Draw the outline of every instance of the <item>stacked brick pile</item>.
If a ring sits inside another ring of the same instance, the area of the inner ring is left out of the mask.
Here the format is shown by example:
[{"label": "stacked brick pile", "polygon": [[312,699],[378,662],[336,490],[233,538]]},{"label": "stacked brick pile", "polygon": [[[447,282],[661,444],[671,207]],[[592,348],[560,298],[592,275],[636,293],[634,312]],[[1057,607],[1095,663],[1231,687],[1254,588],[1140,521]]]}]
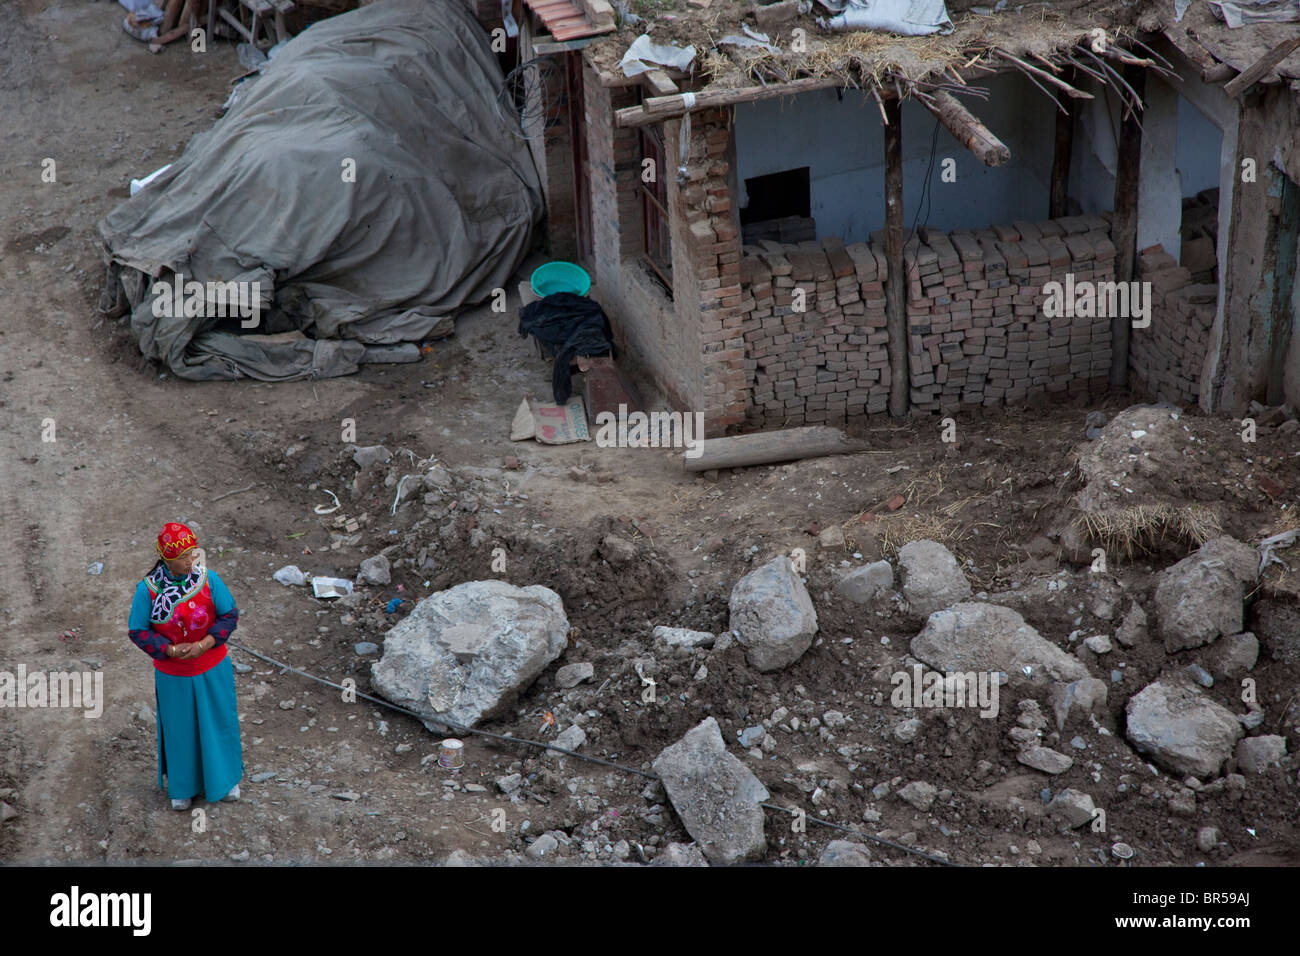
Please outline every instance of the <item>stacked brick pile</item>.
[{"label": "stacked brick pile", "polygon": [[1139,258],[1140,279],[1151,283],[1151,325],[1145,329],[1134,329],[1130,334],[1130,376],[1135,387],[1158,399],[1163,399],[1179,404],[1191,404],[1198,400],[1201,375],[1208,346],[1209,333],[1216,314],[1218,285],[1193,282],[1193,273],[1180,266],[1159,245],[1142,252]]},{"label": "stacked brick pile", "polygon": [[1105,390],[1111,358],[1109,316],[1047,318],[1043,311],[1046,282],[1064,282],[1071,273],[1075,283],[1113,281],[1115,251],[1104,218],[1083,216],[944,234],[925,230],[905,247],[911,403],[922,410],[1011,403],[1047,395]]},{"label": "stacked brick pile", "polygon": [[[743,324],[745,366],[749,379],[748,423],[769,427],[842,422],[849,416],[885,411],[891,378],[888,360],[884,289],[886,266],[882,246],[860,243],[846,247],[838,238],[787,245],[769,241],[744,248],[740,281],[747,294]],[[803,291],[803,311],[797,312],[796,291]]]}]

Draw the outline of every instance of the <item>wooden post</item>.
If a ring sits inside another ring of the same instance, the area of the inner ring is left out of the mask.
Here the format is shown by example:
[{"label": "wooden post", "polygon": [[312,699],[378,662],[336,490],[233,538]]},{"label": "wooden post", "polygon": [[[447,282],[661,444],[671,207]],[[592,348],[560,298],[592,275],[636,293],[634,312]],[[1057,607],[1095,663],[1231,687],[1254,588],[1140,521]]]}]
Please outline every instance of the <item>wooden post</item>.
[{"label": "wooden post", "polygon": [[[1115,282],[1128,282],[1134,280],[1136,253],[1137,201],[1140,173],[1141,131],[1138,118],[1131,112],[1125,114],[1121,125],[1115,184],[1112,240],[1116,247]],[[1111,321],[1112,337],[1112,361],[1109,380],[1112,386],[1125,386],[1128,380],[1130,316],[1114,316]],[[1125,80],[1139,97],[1143,95],[1145,72],[1141,67],[1124,66]]]},{"label": "wooden post", "polygon": [[886,212],[885,218],[887,278],[885,285],[889,364],[891,371],[889,413],[896,418],[906,416],[909,406],[910,384],[905,303],[907,277],[903,259],[903,184],[901,118],[901,102],[897,96],[892,96],[884,100],[886,123],[884,131]]},{"label": "wooden post", "polygon": [[1266,404],[1271,406],[1283,404],[1286,398],[1284,390],[1285,365],[1290,346],[1292,330],[1292,296],[1294,287],[1297,255],[1297,237],[1300,233],[1300,189],[1286,174],[1278,173],[1281,184],[1281,194],[1275,235],[1274,298],[1270,317],[1271,325],[1269,336],[1269,365],[1266,389]]},{"label": "wooden post", "polygon": [[1300,47],[1300,36],[1296,36],[1277,45],[1267,54],[1232,80],[1226,83],[1223,88],[1225,93],[1232,97],[1238,96],[1269,73],[1283,60]]},{"label": "wooden post", "polygon": [[[1077,111],[1073,99],[1068,99],[1065,105],[1067,112],[1056,111],[1054,155],[1050,181],[1048,218],[1054,219],[1068,216],[1068,189],[1072,147],[1072,134]],[[1071,70],[1066,81],[1075,84],[1075,71]]]},{"label": "wooden post", "polygon": [[944,91],[939,91],[919,100],[959,142],[970,150],[987,166],[994,167],[1001,165],[1011,158],[1009,148],[993,135],[969,110],[950,94]]}]

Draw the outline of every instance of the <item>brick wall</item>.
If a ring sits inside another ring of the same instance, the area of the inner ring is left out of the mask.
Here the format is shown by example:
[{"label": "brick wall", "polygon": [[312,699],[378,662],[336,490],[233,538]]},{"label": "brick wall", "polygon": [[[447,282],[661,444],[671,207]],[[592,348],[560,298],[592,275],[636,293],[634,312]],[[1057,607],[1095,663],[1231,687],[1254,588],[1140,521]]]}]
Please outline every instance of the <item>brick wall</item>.
[{"label": "brick wall", "polygon": [[[1070,217],[1065,219],[943,234],[930,229],[904,246],[911,402],[923,411],[1020,401],[1041,396],[1105,390],[1111,358],[1109,317],[1045,317],[1043,285],[1071,273],[1075,282],[1113,280],[1115,251],[1104,218]],[[877,235],[869,242],[845,246],[837,239],[786,245],[770,242],[747,247],[742,269],[747,423],[767,427],[840,422],[851,416],[886,411],[892,373],[888,362],[884,283],[889,281],[881,238]],[[804,292],[804,312],[796,311],[798,291]]]},{"label": "brick wall", "polygon": [[1113,281],[1115,250],[1104,218],[1084,216],[942,234],[928,233],[924,242],[913,240],[905,249],[911,401],[914,408],[933,410],[1017,402],[1053,394],[1105,391],[1111,359],[1110,317],[1046,317],[1044,285],[1072,274],[1076,283]]},{"label": "brick wall", "polygon": [[1212,324],[1217,311],[1218,284],[1196,282],[1192,272],[1180,266],[1160,246],[1144,251],[1139,258],[1140,279],[1151,283],[1151,325],[1145,329],[1133,329],[1130,335],[1130,382],[1134,389],[1179,404],[1196,403]]},{"label": "brick wall", "polygon": [[[838,239],[786,245],[770,241],[746,247],[741,273],[748,309],[742,321],[748,393],[747,422],[767,427],[842,422],[849,416],[886,410],[890,384],[883,280],[887,270],[882,247],[862,242],[846,248]],[[796,291],[804,292],[803,311],[797,311]]]}]

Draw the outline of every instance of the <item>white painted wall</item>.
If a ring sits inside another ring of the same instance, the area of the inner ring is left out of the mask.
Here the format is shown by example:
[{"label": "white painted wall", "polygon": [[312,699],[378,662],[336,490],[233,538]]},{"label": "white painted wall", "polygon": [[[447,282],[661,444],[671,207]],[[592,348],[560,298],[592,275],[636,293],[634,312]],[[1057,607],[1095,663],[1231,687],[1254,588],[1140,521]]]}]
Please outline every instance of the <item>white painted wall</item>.
[{"label": "white painted wall", "polygon": [[[1182,195],[1177,157],[1181,131],[1179,127],[1181,98],[1175,90],[1152,75],[1147,77],[1144,95],[1144,109],[1141,116],[1142,128],[1136,232],[1137,249],[1141,250],[1158,244],[1177,261],[1181,259],[1180,231],[1182,216]],[[1216,183],[1218,157],[1217,144],[1202,144],[1213,149]]]},{"label": "white painted wall", "polygon": [[1121,114],[1118,96],[1089,77],[1078,81],[1079,88],[1093,94],[1094,100],[1077,100],[1077,120],[1072,141],[1072,149],[1069,197],[1078,202],[1083,213],[1092,214],[1113,209]]},{"label": "white painted wall", "polygon": [[[852,243],[884,227],[884,155],[882,118],[873,97],[857,91],[844,91],[842,102],[831,89],[735,106],[735,130],[742,209],[749,199],[744,194],[744,179],[805,166],[810,167],[811,210],[820,237],[838,236]],[[940,126],[930,184],[929,214],[920,220],[939,229],[981,228],[1018,219],[1043,219],[1048,213],[1048,189],[1054,144],[1054,108],[1049,99],[1018,74],[990,76],[981,83],[991,91],[988,102],[963,97],[968,108],[1011,150],[1011,162],[999,168],[986,167]],[[905,228],[912,227],[926,177],[936,119],[920,105],[908,99],[902,109]],[[942,160],[947,156],[956,160],[956,183],[942,182]]]},{"label": "white painted wall", "polygon": [[1203,190],[1220,186],[1220,153],[1222,146],[1223,134],[1220,128],[1180,94],[1178,101],[1177,165],[1180,179],[1182,197],[1190,197]]}]

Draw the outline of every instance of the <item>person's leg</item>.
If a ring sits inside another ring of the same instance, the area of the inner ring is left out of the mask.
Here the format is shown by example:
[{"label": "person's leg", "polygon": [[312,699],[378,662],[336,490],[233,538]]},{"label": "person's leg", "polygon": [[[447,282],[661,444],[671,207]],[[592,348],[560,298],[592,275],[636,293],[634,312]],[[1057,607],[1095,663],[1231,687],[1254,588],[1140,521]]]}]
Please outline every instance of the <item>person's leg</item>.
[{"label": "person's leg", "polygon": [[160,767],[165,769],[168,796],[174,801],[186,801],[199,794],[203,788],[203,777],[199,754],[199,726],[196,711],[195,678],[169,675],[156,671],[156,694],[161,746]]},{"label": "person's leg", "polygon": [[213,803],[227,798],[238,799],[236,788],[244,773],[233,667],[228,657],[195,679],[197,713],[205,797]]}]

